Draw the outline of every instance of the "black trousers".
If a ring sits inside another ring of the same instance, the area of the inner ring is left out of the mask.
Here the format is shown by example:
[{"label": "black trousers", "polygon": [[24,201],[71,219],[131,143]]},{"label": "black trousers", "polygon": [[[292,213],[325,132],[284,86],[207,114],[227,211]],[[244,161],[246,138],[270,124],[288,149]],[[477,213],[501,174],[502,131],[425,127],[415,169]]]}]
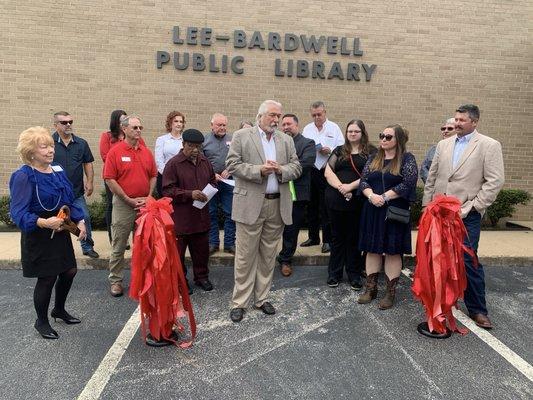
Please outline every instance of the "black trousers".
[{"label": "black trousers", "polygon": [[320,170],[313,168],[311,174],[311,195],[307,214],[309,234],[309,239],[320,242],[319,230],[322,228],[322,243],[330,243],[331,239],[331,227],[327,209],[325,203],[325,190],[328,184],[324,176],[324,169]]},{"label": "black trousers", "polygon": [[309,201],[293,201],[292,217],[293,223],[284,227],[282,245],[282,249],[277,258],[277,261],[281,264],[283,263],[292,264],[292,258],[296,250],[299,232],[301,228],[305,215],[305,211]]},{"label": "black trousers", "polygon": [[360,209],[352,211],[342,211],[330,209],[328,211],[331,221],[331,231],[332,233],[331,250],[328,268],[328,277],[342,281],[344,269],[350,282],[360,277],[364,267],[364,262],[361,252],[358,248]]}]

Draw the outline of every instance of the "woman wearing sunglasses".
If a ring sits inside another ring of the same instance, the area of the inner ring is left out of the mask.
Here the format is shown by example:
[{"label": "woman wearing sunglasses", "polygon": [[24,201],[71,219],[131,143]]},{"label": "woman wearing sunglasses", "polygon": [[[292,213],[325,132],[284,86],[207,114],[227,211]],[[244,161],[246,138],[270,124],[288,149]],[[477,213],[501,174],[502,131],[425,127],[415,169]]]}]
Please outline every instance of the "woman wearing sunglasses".
[{"label": "woman wearing sunglasses", "polygon": [[[421,165],[420,172],[420,177],[425,185],[436,149],[436,145],[432,145],[429,149],[424,160]],[[442,138],[445,139],[456,134],[455,129],[455,118],[448,118],[445,122],[440,128],[441,132]]]},{"label": "woman wearing sunglasses", "polygon": [[345,144],[334,149],[326,165],[325,176],[328,183],[325,192],[325,198],[331,225],[332,236],[331,249],[331,255],[329,260],[327,285],[331,287],[337,287],[342,279],[345,270],[351,287],[354,291],[362,289],[361,276],[363,269],[363,259],[361,253],[358,249],[359,221],[362,207],[364,200],[362,196],[357,194],[362,172],[370,153],[375,153],[376,149],[370,145],[368,135],[363,121],[354,118],[347,125],[344,136]]},{"label": "woman wearing sunglasses", "polygon": [[401,273],[402,261],[402,255],[411,253],[411,228],[410,223],[403,223],[386,218],[388,206],[408,210],[410,203],[416,199],[415,191],[418,174],[418,170],[414,156],[405,150],[409,132],[399,125],[389,125],[379,136],[380,142],[377,154],[370,157],[364,168],[359,189],[368,200],[363,206],[360,228],[360,238],[359,242],[360,250],[367,252],[366,261],[366,269],[367,279],[364,293],[359,297],[358,302],[364,304],[371,302],[377,295],[377,282],[384,255],[385,272],[387,285],[386,295],[380,300],[379,309],[387,309],[393,306],[395,295],[395,289]]}]

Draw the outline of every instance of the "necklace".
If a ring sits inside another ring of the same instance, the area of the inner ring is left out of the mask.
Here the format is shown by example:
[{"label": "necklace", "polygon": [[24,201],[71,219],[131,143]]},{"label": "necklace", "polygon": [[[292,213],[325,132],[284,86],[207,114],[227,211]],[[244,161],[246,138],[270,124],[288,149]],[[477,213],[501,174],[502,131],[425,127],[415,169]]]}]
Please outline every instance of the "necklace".
[{"label": "necklace", "polygon": [[[59,194],[57,202],[53,208],[49,209],[44,206],[40,198],[39,191],[39,186],[37,182],[37,178],[35,173],[35,169],[36,168],[32,167],[32,171],[35,179],[36,185],[36,191],[37,199],[39,204],[45,211],[49,211],[49,212],[54,210],[58,207],[61,200],[61,194]],[[52,174],[56,175],[55,174],[55,173],[52,169]]]}]

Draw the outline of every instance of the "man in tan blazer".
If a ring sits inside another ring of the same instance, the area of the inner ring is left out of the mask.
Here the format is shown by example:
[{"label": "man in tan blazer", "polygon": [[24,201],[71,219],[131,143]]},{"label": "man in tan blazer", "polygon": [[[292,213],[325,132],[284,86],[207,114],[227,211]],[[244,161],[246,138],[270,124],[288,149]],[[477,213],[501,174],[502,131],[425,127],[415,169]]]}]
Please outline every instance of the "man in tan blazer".
[{"label": "man in tan blazer", "polygon": [[[462,202],[461,213],[468,235],[465,244],[477,252],[480,233],[481,219],[486,210],[495,200],[504,183],[504,167],[501,146],[499,142],[487,136],[480,134],[476,129],[479,118],[479,108],[469,103],[456,109],[455,120],[456,136],[449,137],[438,143],[424,190],[423,205],[427,205],[436,194],[445,194],[457,197]],[[470,316],[478,326],[490,330],[492,326],[486,307],[484,272],[482,265],[478,264],[477,268],[473,266],[471,257],[465,253],[465,263],[468,285],[463,297]]]},{"label": "man in tan blazer", "polygon": [[288,183],[301,175],[302,169],[298,160],[292,138],[276,129],[282,112],[281,104],[272,100],[267,100],[260,105],[256,119],[257,123],[255,127],[242,129],[234,133],[226,161],[227,171],[234,177],[235,183],[232,208],[232,218],[236,223],[236,251],[234,268],[235,280],[230,317],[235,323],[242,320],[245,309],[253,298],[254,306],[270,316],[275,313],[274,307],[267,300],[272,281],[275,263],[275,257],[284,226],[292,223],[292,202]]}]

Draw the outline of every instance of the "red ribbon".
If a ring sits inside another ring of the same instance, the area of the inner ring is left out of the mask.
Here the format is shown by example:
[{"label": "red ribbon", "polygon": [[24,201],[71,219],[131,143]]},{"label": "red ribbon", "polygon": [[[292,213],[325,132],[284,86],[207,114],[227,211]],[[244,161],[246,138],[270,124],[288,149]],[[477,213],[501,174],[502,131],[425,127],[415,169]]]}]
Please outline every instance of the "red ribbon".
[{"label": "red ribbon", "polygon": [[457,301],[462,298],[467,285],[464,257],[465,251],[473,258],[475,267],[477,264],[477,258],[474,251],[463,244],[467,232],[460,216],[461,204],[457,198],[450,196],[438,195],[426,208],[420,220],[416,249],[416,266],[412,288],[413,295],[420,300],[425,309],[428,325],[430,331],[440,333],[446,333],[447,329],[464,334],[469,331],[465,328],[458,328],[452,312],[452,307],[456,307]]},{"label": "red ribbon", "polygon": [[181,320],[187,316],[190,330],[190,339],[177,342],[181,348],[190,347],[196,335],[196,324],[185,277],[176,244],[173,221],[171,217],[173,210],[170,197],[157,200],[148,196],[145,206],[140,209],[140,215],[136,221],[137,226],[134,236],[131,269],[131,282],[129,294],[132,299],[139,301],[141,316],[142,339],[146,340],[146,324],[151,335],[157,340],[163,339],[176,343],[172,335],[174,326],[180,332],[184,332],[185,328]]}]

